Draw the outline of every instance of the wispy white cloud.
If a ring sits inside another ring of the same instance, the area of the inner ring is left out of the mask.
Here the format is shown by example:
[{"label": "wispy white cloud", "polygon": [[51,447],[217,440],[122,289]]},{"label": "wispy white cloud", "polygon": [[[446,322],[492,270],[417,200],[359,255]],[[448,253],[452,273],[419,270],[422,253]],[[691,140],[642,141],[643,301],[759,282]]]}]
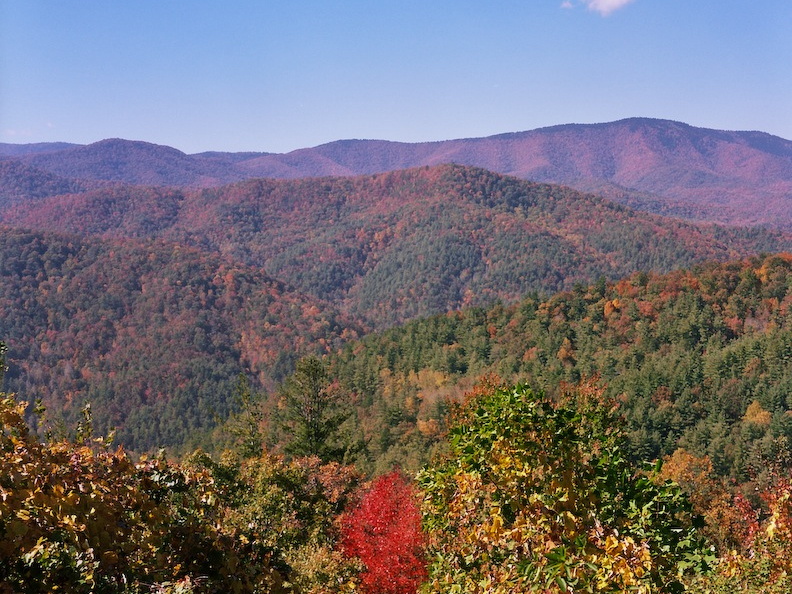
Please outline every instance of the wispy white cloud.
[{"label": "wispy white cloud", "polygon": [[[589,10],[594,11],[606,16],[632,2],[634,0],[578,0],[577,3],[583,3]],[[569,9],[574,7],[575,3],[570,0],[564,0],[560,7]]]},{"label": "wispy white cloud", "polygon": [[3,132],[3,136],[10,138],[23,138],[28,137],[32,135],[31,131],[27,129],[4,129]]}]

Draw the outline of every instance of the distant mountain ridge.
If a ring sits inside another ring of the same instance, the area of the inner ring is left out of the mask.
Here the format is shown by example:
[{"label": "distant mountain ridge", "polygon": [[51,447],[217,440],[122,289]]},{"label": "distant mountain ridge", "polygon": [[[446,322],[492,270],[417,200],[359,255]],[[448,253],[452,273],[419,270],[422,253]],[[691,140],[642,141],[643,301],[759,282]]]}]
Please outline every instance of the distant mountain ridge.
[{"label": "distant mountain ridge", "polygon": [[22,158],[25,163],[60,176],[84,179],[121,182],[135,184],[171,186],[209,186],[222,184],[241,179],[239,175],[234,174],[232,165],[208,158],[192,157],[174,148],[144,142],[119,139],[107,139],[88,145],[69,148],[63,151],[35,153]]},{"label": "distant mountain ridge", "polygon": [[[169,147],[116,139],[51,151],[40,146],[24,155],[24,148],[16,148],[17,158],[27,164],[60,176],[151,185],[209,187],[255,177],[291,178],[358,175],[449,163],[475,166],[526,179],[567,185],[583,191],[591,191],[635,208],[691,219],[743,225],[771,225],[792,228],[792,141],[761,132],[735,132],[700,128],[673,121],[644,118],[632,118],[603,124],[569,124],[479,138],[417,143],[406,143],[377,140],[342,140],[283,154],[210,152],[190,155]],[[0,146],[0,154],[8,154],[10,145]]]},{"label": "distant mountain ridge", "polygon": [[79,144],[63,142],[45,142],[41,143],[16,144],[10,143],[0,143],[0,159],[7,157],[14,157],[32,154],[52,152],[83,146]]}]

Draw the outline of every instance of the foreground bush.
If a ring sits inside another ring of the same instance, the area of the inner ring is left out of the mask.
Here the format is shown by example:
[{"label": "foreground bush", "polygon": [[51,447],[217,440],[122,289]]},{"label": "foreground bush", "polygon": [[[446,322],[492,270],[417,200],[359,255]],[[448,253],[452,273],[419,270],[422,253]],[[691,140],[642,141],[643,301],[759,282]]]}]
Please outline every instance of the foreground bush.
[{"label": "foreground bush", "polygon": [[229,455],[217,463],[204,454],[196,454],[186,463],[212,472],[227,504],[224,526],[244,540],[261,544],[276,552],[286,567],[289,586],[302,594],[348,592],[356,587],[359,568],[355,560],[343,554],[339,546],[344,511],[356,504],[361,477],[354,468],[333,462],[323,464],[317,457],[299,458],[287,462],[282,457],[265,454],[241,460]]},{"label": "foreground bush", "polygon": [[261,542],[240,538],[238,531],[222,522],[227,509],[210,472],[170,464],[162,458],[133,460],[120,448],[114,451],[95,441],[40,443],[23,419],[25,405],[3,395],[0,410],[0,592],[136,592],[140,591],[225,592],[284,592],[284,576],[279,569],[276,551]]},{"label": "foreground bush", "polygon": [[683,573],[703,571],[711,559],[709,552],[697,539],[689,504],[676,486],[654,482],[651,477],[630,467],[624,459],[624,443],[614,411],[605,406],[596,389],[581,389],[557,405],[521,386],[474,398],[464,406],[450,432],[451,451],[447,459],[422,472],[419,482],[424,494],[424,522],[429,532],[430,590],[434,592],[644,592],[680,592]]},{"label": "foreground bush", "polygon": [[[787,594],[792,591],[792,486],[786,481],[781,481],[763,496],[769,509],[769,514],[762,526],[743,547],[741,551],[734,550],[721,557],[713,574],[692,579],[689,590],[695,594],[733,594],[737,593],[756,594]],[[754,518],[746,517],[746,524]]]}]

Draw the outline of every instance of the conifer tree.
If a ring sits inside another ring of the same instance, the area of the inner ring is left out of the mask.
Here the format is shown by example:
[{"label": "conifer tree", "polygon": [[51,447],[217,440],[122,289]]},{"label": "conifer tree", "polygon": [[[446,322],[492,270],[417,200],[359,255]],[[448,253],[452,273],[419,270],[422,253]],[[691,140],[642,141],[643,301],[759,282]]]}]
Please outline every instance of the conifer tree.
[{"label": "conifer tree", "polygon": [[279,428],[288,436],[284,449],[285,453],[293,457],[316,456],[325,461],[338,461],[342,459],[346,449],[340,434],[340,426],[350,415],[335,383],[331,382],[324,364],[318,357],[308,356],[298,362],[294,373],[282,385],[278,419]]}]

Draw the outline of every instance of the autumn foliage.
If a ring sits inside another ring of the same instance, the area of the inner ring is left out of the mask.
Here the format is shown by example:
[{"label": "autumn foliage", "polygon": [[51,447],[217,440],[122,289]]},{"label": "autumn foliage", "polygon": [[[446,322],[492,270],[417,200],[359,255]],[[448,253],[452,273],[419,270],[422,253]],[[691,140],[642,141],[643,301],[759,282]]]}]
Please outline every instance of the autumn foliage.
[{"label": "autumn foliage", "polygon": [[709,456],[697,457],[682,449],[678,449],[673,455],[665,459],[660,477],[673,481],[679,485],[688,496],[695,511],[704,518],[706,524],[702,531],[721,553],[736,551],[748,553],[759,529],[759,512],[755,510],[743,494],[730,489],[725,480],[715,474]]},{"label": "autumn foliage", "polygon": [[27,426],[23,417],[25,405],[0,394],[0,579],[0,594],[66,591],[75,593],[156,591],[163,592],[283,592],[283,576],[274,566],[273,550],[241,536],[233,527],[223,525],[225,505],[209,471],[171,464],[162,458],[133,460],[121,449],[113,451],[95,440],[40,442]]},{"label": "autumn foliage", "polygon": [[346,554],[360,559],[365,568],[361,575],[363,591],[372,594],[407,594],[416,592],[419,586],[427,577],[426,563],[423,553],[424,538],[421,529],[421,517],[415,493],[409,480],[398,471],[394,471],[377,479],[371,488],[363,496],[358,506],[344,518],[342,547]]},{"label": "autumn foliage", "polygon": [[429,574],[429,586],[432,592],[566,593],[571,592],[677,592],[684,573],[705,570],[710,561],[708,551],[698,539],[688,503],[677,486],[655,482],[651,474],[632,467],[622,455],[624,440],[616,414],[595,387],[586,386],[557,403],[520,385],[471,399],[450,430],[450,452],[448,457],[423,471],[418,480],[424,494],[424,521],[429,533],[428,549],[433,559]]},{"label": "autumn foliage", "polygon": [[[742,550],[734,550],[727,552],[720,557],[714,572],[691,581],[687,589],[694,594],[733,594],[737,592],[748,594],[787,594],[792,591],[792,486],[787,479],[782,479],[762,494],[763,505],[766,509],[765,518],[758,528],[743,545]],[[753,524],[757,515],[755,511],[743,505],[746,523]]]}]

